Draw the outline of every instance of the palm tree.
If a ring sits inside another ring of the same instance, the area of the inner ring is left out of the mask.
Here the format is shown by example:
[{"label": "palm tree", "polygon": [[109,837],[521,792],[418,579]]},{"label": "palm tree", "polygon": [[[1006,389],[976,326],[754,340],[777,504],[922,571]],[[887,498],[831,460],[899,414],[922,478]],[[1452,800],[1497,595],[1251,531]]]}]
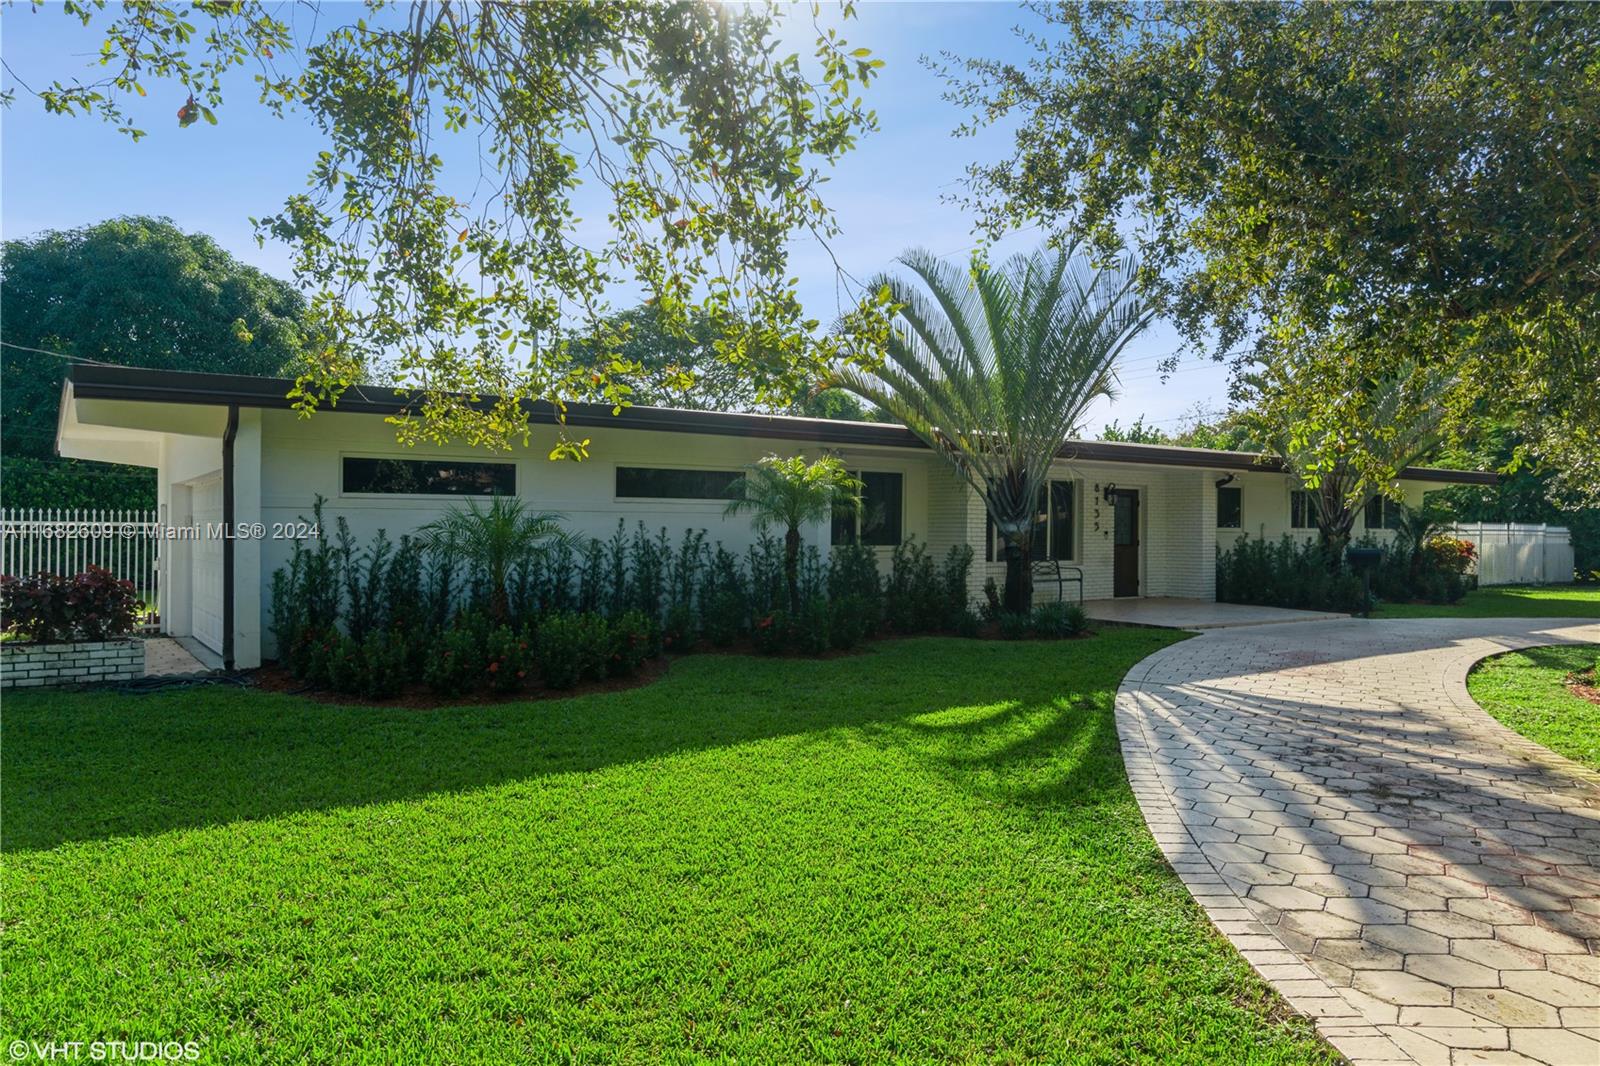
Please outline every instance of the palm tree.
[{"label": "palm tree", "polygon": [[443,546],[486,575],[489,592],[489,612],[497,622],[506,622],[510,616],[506,580],[512,567],[521,559],[535,553],[547,550],[568,539],[569,535],[562,527],[563,516],[555,512],[531,512],[520,498],[497,495],[485,510],[474,500],[469,500],[466,509],[455,508],[419,530],[419,535],[426,543]]},{"label": "palm tree", "polygon": [[1401,519],[1395,532],[1394,549],[1406,559],[1409,577],[1415,582],[1421,570],[1427,551],[1429,541],[1447,531],[1451,527],[1452,517],[1448,511],[1435,505],[1425,503],[1417,507],[1400,505]]},{"label": "palm tree", "polygon": [[785,575],[790,610],[799,608],[798,572],[801,527],[808,523],[830,519],[836,508],[854,510],[859,506],[862,482],[851,474],[837,457],[825,456],[808,463],[802,455],[786,458],[770,455],[751,466],[736,491],[740,494],[728,504],[725,513],[729,516],[750,511],[759,529],[775,525],[785,529]]},{"label": "palm tree", "polygon": [[838,371],[838,384],[887,411],[950,461],[981,498],[1006,549],[1005,609],[1023,613],[1032,608],[1032,577],[1029,556],[1037,500],[1052,462],[1080,429],[1086,411],[1097,398],[1114,396],[1114,362],[1129,341],[1147,325],[1151,316],[1134,291],[1135,267],[1128,261],[1100,270],[1069,249],[1042,248],[993,268],[979,264],[964,270],[920,250],[909,251],[898,260],[914,274],[913,280],[890,275],[869,282],[869,290],[884,290],[900,309],[888,339],[883,366],[871,372],[848,366]]},{"label": "palm tree", "polygon": [[1260,398],[1247,418],[1270,453],[1280,456],[1284,469],[1313,495],[1320,544],[1330,570],[1339,570],[1357,517],[1373,496],[1394,496],[1401,472],[1437,447],[1448,412],[1448,395],[1458,382],[1452,369],[1405,362],[1397,372],[1380,378],[1363,378],[1359,367],[1288,359],[1245,379]]}]

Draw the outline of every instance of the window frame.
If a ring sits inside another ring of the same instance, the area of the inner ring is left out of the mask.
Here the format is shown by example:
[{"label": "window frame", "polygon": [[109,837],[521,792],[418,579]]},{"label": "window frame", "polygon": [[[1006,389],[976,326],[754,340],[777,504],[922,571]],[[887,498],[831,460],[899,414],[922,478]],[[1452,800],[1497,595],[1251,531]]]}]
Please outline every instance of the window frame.
[{"label": "window frame", "polygon": [[[1319,506],[1316,495],[1312,490],[1304,489],[1290,489],[1288,505],[1289,513],[1289,527],[1291,531],[1315,531],[1319,529],[1315,516]],[[1295,511],[1295,495],[1302,495],[1305,499],[1305,521],[1310,524],[1301,525],[1296,524]]]},{"label": "window frame", "polygon": [[[338,454],[338,498],[365,500],[447,500],[451,499],[492,500],[498,497],[518,497],[521,489],[520,464],[516,459],[485,460],[482,456],[465,457],[452,455],[421,457],[410,455],[377,454],[366,452],[342,452]],[[401,492],[367,491],[346,488],[345,464],[349,460],[362,460],[411,463],[468,464],[484,466],[502,466],[511,468],[512,491],[505,493]]]},{"label": "window frame", "polygon": [[[1081,565],[1081,497],[1078,478],[1047,478],[1041,489],[1045,499],[1045,512],[1046,546],[1044,556],[1033,556],[1031,561],[1054,561],[1064,564]],[[1060,558],[1054,554],[1053,492],[1056,485],[1066,485],[1070,491],[1070,501],[1066,512],[1069,525],[1069,555]],[[985,507],[985,527],[983,553],[985,563],[997,563],[1005,561],[996,557],[997,539],[992,518]]]},{"label": "window frame", "polygon": [[[1217,512],[1215,529],[1235,530],[1243,528],[1243,486],[1237,485],[1216,486],[1217,497],[1216,502]],[[1222,520],[1222,495],[1225,491],[1236,494],[1237,501],[1235,521],[1230,524],[1224,524]]]},{"label": "window frame", "polygon": [[731,469],[726,467],[696,464],[656,465],[639,463],[617,462],[612,464],[612,502],[617,503],[641,503],[697,506],[713,505],[725,508],[737,495],[732,493],[722,496],[676,496],[672,495],[652,496],[624,495],[618,492],[618,482],[623,469],[698,473],[709,474],[730,474],[735,481],[742,482],[747,475],[745,468]]},{"label": "window frame", "polygon": [[[1368,500],[1363,507],[1362,527],[1367,531],[1396,531],[1403,520],[1402,503],[1386,496],[1379,494]],[[1375,525],[1371,522],[1373,504],[1379,504],[1379,524]]]},{"label": "window frame", "polygon": [[839,540],[835,535],[843,511],[836,507],[829,519],[829,547],[863,544],[862,529],[866,500],[866,489],[865,484],[867,475],[894,477],[899,479],[899,536],[892,541],[875,542],[863,545],[870,548],[893,548],[905,540],[906,496],[906,474],[904,470],[856,468],[852,467],[846,471],[863,484],[861,505],[849,511],[852,533],[849,539]]}]

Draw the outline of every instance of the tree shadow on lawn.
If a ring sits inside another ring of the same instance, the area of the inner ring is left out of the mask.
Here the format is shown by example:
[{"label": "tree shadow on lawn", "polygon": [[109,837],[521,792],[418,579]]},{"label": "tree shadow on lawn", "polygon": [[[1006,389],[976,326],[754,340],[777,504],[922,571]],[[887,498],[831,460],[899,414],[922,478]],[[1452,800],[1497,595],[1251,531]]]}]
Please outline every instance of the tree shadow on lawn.
[{"label": "tree shadow on lawn", "polygon": [[[47,849],[68,842],[131,836],[486,787],[518,779],[579,772],[780,737],[850,728],[881,744],[903,744],[973,790],[1017,803],[1083,802],[1120,775],[1110,709],[1116,685],[1129,665],[1172,640],[1170,636],[1149,635],[1049,645],[922,639],[878,644],[865,655],[818,661],[704,655],[677,660],[663,680],[643,688],[562,700],[418,710],[341,706],[250,690],[191,688],[137,696],[105,691],[18,695],[7,698],[1,789],[5,851]],[[1081,781],[1068,772],[1091,749],[1099,754]]]}]

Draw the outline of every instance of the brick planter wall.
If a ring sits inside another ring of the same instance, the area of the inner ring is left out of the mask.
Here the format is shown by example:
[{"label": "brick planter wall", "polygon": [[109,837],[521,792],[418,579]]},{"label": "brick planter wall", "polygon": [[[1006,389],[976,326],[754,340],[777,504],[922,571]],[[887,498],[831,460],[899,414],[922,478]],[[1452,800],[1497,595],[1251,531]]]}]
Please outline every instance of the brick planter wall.
[{"label": "brick planter wall", "polygon": [[43,644],[0,643],[0,689],[55,686],[83,683],[119,682],[143,676],[145,664],[145,643],[139,639],[120,639],[108,641]]}]

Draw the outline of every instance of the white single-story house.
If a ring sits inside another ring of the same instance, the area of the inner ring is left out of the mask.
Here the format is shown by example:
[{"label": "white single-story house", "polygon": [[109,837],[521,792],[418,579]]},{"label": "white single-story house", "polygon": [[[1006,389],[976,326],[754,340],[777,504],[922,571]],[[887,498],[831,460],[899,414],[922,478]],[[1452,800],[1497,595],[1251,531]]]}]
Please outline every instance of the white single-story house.
[{"label": "white single-story house", "polygon": [[[272,574],[289,558],[293,526],[323,495],[325,523],[344,517],[363,542],[381,528],[397,538],[474,495],[512,492],[540,510],[560,512],[575,531],[607,538],[621,519],[677,535],[693,527],[739,552],[754,539],[749,517],[724,517],[728,484],[744,468],[768,454],[837,454],[866,482],[864,517],[808,530],[806,540],[823,548],[840,539],[858,537],[883,549],[914,536],[939,555],[964,542],[976,551],[970,591],[976,601],[988,577],[1003,581],[1004,562],[994,560],[983,503],[948,466],[902,426],[781,416],[633,407],[614,415],[609,405],[569,404],[566,421],[591,440],[591,458],[581,462],[548,460],[557,432],[550,410],[532,412],[532,440],[507,455],[463,448],[400,446],[386,417],[407,409],[407,395],[388,388],[352,387],[337,404],[303,420],[291,408],[284,380],[77,364],[64,384],[56,444],[62,456],[150,467],[157,471],[160,522],[173,529],[223,524],[258,536],[173,538],[162,552],[163,630],[193,638],[242,669],[273,655],[267,621]],[[1060,451],[1039,516],[1038,545],[1044,556],[1081,569],[1087,599],[1146,596],[1215,599],[1215,552],[1245,534],[1267,538],[1310,531],[1314,521],[1306,499],[1275,461],[1254,454],[1113,442],[1066,441]],[[1493,484],[1494,474],[1412,467],[1399,484],[1408,503],[1445,483]],[[1382,501],[1365,515],[1367,529],[1386,537]]]}]

